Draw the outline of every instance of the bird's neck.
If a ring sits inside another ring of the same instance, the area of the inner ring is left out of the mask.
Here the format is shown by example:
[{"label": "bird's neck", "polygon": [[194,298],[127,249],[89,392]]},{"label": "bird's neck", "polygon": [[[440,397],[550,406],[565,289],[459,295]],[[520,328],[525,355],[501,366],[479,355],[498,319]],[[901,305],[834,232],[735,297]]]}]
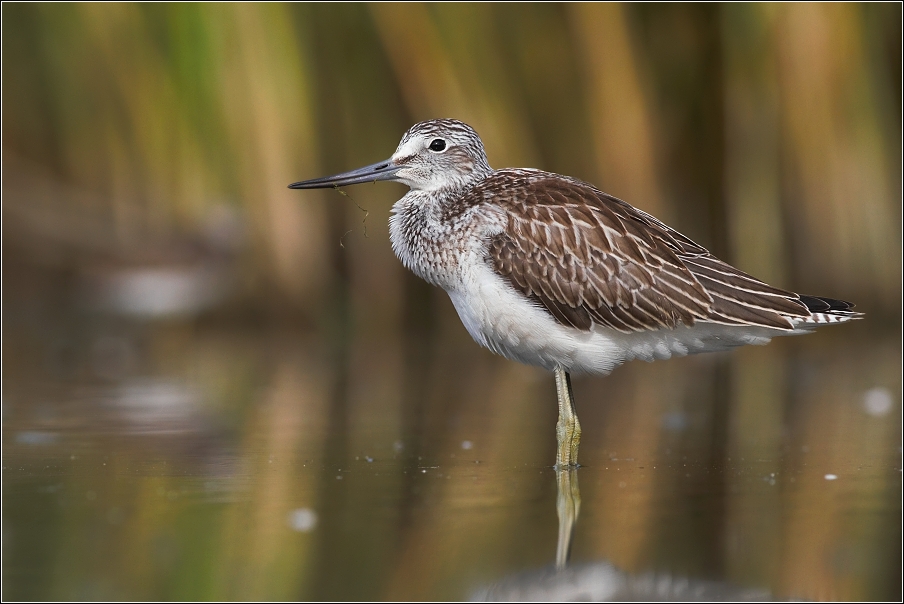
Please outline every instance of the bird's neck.
[{"label": "bird's neck", "polygon": [[448,204],[462,194],[460,190],[446,190],[434,191],[412,190],[393,205],[390,221],[390,238],[394,252],[403,264],[421,278],[432,284],[448,289],[454,284],[457,272],[456,239],[466,235],[459,229],[455,228],[455,221],[450,221],[445,210]]}]

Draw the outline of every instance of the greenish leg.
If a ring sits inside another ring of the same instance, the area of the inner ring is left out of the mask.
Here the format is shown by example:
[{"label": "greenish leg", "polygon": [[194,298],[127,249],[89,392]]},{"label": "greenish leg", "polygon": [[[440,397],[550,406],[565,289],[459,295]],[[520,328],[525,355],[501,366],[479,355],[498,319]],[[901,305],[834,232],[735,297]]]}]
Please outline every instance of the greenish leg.
[{"label": "greenish leg", "polygon": [[581,429],[575,409],[574,402],[569,374],[562,367],[556,367],[555,374],[559,413],[556,431],[558,446],[555,469],[560,470],[578,466],[577,460],[578,448],[580,443]]}]

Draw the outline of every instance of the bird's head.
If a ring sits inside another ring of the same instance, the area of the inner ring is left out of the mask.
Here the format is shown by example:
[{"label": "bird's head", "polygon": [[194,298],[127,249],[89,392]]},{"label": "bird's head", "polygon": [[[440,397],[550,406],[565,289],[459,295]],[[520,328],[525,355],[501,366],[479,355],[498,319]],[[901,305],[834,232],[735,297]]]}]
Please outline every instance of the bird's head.
[{"label": "bird's head", "polygon": [[465,123],[452,119],[436,119],[418,123],[411,127],[402,138],[395,152],[388,160],[336,175],[295,183],[288,186],[293,189],[324,188],[384,180],[400,182],[415,190],[435,191],[460,189],[484,177],[492,171],[488,164],[482,142],[476,131]]}]

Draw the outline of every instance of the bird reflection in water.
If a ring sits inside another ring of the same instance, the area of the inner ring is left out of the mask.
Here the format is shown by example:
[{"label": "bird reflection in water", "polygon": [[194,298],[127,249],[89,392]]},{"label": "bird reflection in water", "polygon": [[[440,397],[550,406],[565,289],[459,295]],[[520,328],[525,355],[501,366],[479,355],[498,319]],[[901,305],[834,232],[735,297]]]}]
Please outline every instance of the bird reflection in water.
[{"label": "bird reflection in water", "polygon": [[580,509],[581,500],[577,472],[577,468],[556,471],[557,489],[557,510],[559,525],[555,567],[520,573],[472,593],[471,601],[773,601],[770,593],[764,590],[739,587],[727,582],[705,580],[653,573],[630,574],[605,561],[569,565],[572,540]]},{"label": "bird reflection in water", "polygon": [[556,570],[565,570],[570,557],[572,539],[574,530],[580,511],[581,500],[577,472],[577,468],[556,470],[557,486],[557,513],[559,521],[559,529],[556,553]]}]

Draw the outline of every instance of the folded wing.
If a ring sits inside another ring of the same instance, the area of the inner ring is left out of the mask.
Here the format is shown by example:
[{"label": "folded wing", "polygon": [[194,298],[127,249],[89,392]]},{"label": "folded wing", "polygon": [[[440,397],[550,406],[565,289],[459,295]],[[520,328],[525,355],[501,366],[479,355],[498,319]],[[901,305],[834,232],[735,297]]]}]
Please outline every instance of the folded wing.
[{"label": "folded wing", "polygon": [[793,330],[793,319],[810,317],[808,305],[796,294],[770,286],[715,258],[705,249],[649,215],[580,181],[539,171],[501,170],[478,185],[495,189],[494,202],[503,205],[507,216],[506,228],[488,241],[488,260],[494,270],[520,292],[547,310],[559,323],[587,331],[597,324],[626,333],[691,325],[698,321]]}]

